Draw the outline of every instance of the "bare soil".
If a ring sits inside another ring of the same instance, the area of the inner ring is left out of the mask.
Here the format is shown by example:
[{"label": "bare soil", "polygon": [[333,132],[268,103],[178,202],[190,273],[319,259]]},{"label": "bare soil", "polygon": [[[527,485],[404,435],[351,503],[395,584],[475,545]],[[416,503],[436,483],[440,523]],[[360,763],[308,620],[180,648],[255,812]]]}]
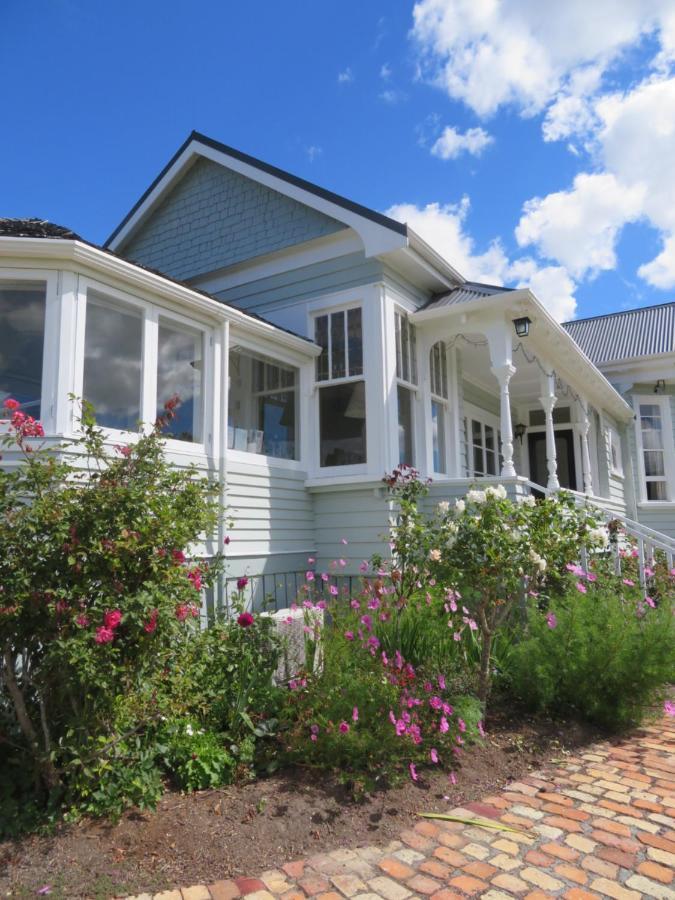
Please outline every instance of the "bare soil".
[{"label": "bare soil", "polygon": [[147,891],[152,892],[243,875],[254,875],[296,859],[337,848],[387,843],[414,822],[418,811],[443,811],[502,789],[511,782],[599,736],[585,727],[542,719],[522,719],[516,723],[495,719],[487,723],[488,733],[484,746],[471,748],[457,771],[458,783],[452,786],[446,773],[427,769],[416,785],[411,782],[379,791],[357,803],[335,777],[301,770],[288,771],[252,783],[186,795],[167,790],[155,812],[128,811],[117,824],[87,820],[76,825],[62,826],[49,836],[34,835],[0,844],[0,897],[35,897],[40,889],[49,885],[51,898],[107,898]]}]

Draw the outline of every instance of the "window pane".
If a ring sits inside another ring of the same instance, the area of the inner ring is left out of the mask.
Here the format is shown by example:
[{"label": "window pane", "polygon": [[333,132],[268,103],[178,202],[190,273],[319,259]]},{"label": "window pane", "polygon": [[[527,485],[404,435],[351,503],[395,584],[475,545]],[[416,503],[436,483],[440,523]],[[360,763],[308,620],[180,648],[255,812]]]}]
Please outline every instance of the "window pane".
[{"label": "window pane", "polygon": [[529,412],[529,422],[530,426],[539,427],[545,425],[545,414],[543,409],[536,409]]},{"label": "window pane", "polygon": [[442,473],[447,473],[445,442],[445,409],[442,404],[432,401],[431,405],[433,452],[433,468],[435,472]]},{"label": "window pane", "polygon": [[366,463],[366,425],[365,386],[364,381],[319,388],[320,421],[320,465],[324,467]]},{"label": "window pane", "polygon": [[321,355],[316,359],[316,377],[318,381],[328,379],[329,375],[328,368],[328,318],[325,314],[316,318],[315,323],[315,341],[322,349]]},{"label": "window pane", "polygon": [[398,423],[399,445],[399,463],[404,463],[413,466],[413,399],[412,392],[405,388],[398,386],[397,390],[398,402]]},{"label": "window pane", "polygon": [[493,427],[489,425],[485,425],[485,445],[487,449],[493,451],[494,449],[494,431]]},{"label": "window pane", "polygon": [[668,496],[665,481],[649,481],[646,483],[647,493],[647,499],[651,501],[668,501]]},{"label": "window pane", "polygon": [[158,340],[157,401],[157,416],[162,415],[164,403],[172,397],[177,395],[181,401],[176,410],[176,416],[162,432],[166,436],[185,441],[199,441],[203,440],[202,427],[202,390],[203,368],[202,338],[201,334],[183,330],[179,331],[174,327],[160,322]]},{"label": "window pane", "polygon": [[406,381],[410,381],[410,362],[409,327],[407,318],[404,316],[399,316],[400,320],[401,336],[401,356],[400,377]]},{"label": "window pane", "polygon": [[41,393],[46,287],[40,283],[0,285],[0,409],[4,400],[10,397],[20,402],[22,410],[37,419],[41,417]]},{"label": "window pane", "polygon": [[348,347],[349,375],[354,376],[363,374],[362,330],[362,317],[360,308],[357,308],[348,310]]},{"label": "window pane", "polygon": [[345,317],[344,312],[331,313],[331,349],[332,365],[331,378],[340,378],[346,376],[345,355]]},{"label": "window pane", "polygon": [[285,459],[297,459],[296,427],[297,423],[297,370],[269,359],[233,349],[230,353],[230,386],[228,414],[228,448]]},{"label": "window pane", "polygon": [[486,450],[486,473],[489,475],[496,475],[496,468],[495,455],[494,451]]},{"label": "window pane", "polygon": [[417,371],[416,348],[416,330],[414,326],[408,322],[410,350],[410,372],[409,379],[413,384],[417,384]]},{"label": "window pane", "polygon": [[472,439],[473,443],[478,444],[482,444],[482,427],[480,422],[475,420],[471,420],[472,432]]},{"label": "window pane", "polygon": [[473,474],[478,476],[485,474],[483,467],[483,451],[481,447],[473,446]]},{"label": "window pane", "polygon": [[642,429],[643,447],[647,450],[663,448],[662,424],[660,418],[648,418],[642,417],[641,421]]},{"label": "window pane", "polygon": [[100,426],[124,430],[136,430],[141,416],[140,409],[142,362],[142,337],[143,325],[141,316],[133,310],[101,305],[88,299],[86,317],[83,395],[94,407],[97,422]]},{"label": "window pane", "polygon": [[663,451],[655,450],[657,451],[645,451],[644,456],[645,476],[662,476],[665,474],[664,463],[664,456]]},{"label": "window pane", "polygon": [[564,407],[554,407],[552,416],[554,424],[566,424],[571,422],[571,415],[570,406]]}]

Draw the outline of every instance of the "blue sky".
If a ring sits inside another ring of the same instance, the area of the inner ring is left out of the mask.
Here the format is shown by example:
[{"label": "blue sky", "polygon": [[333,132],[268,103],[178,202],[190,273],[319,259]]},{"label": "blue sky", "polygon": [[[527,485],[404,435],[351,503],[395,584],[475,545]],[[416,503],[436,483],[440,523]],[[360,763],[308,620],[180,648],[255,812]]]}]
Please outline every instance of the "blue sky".
[{"label": "blue sky", "polygon": [[0,215],[44,217],[69,226],[90,240],[102,242],[193,128],[368,205],[407,220],[468,277],[517,285],[529,283],[559,318],[600,313],[675,298],[675,100],[675,12],[667,0],[574,0],[556,6],[529,0],[506,0],[499,6],[485,0],[378,0],[239,4],[202,0],[189,4],[160,0],[122,0],[106,6],[81,0],[5,0],[0,11],[0,53],[6,74],[0,123]]}]

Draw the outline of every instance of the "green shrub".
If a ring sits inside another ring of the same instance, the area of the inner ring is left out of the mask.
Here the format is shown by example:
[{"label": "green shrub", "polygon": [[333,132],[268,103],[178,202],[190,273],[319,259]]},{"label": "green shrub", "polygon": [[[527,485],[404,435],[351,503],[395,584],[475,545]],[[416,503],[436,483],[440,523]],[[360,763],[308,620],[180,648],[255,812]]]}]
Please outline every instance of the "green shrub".
[{"label": "green shrub", "polygon": [[164,757],[167,768],[177,785],[182,789],[188,791],[202,790],[219,786],[232,781],[237,761],[226,748],[223,736],[200,728],[199,724],[183,718],[166,724],[162,731],[163,740],[166,745]]},{"label": "green shrub", "polygon": [[622,578],[600,573],[595,582],[576,576],[569,580],[566,592],[551,602],[547,610],[530,610],[526,635],[508,657],[500,687],[531,710],[574,716],[617,731],[640,721],[651,705],[663,699],[666,685],[675,679],[675,631],[672,590],[653,609],[638,590],[624,584]]}]

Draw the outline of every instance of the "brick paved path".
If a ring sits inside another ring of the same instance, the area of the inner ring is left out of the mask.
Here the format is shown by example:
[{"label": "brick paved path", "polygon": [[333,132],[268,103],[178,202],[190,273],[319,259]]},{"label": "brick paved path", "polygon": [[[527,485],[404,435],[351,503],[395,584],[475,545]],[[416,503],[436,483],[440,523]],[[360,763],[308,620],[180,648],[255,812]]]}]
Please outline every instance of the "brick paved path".
[{"label": "brick paved path", "polygon": [[[559,895],[569,900],[602,897],[630,900],[641,898],[675,898],[675,718],[641,730],[618,744],[599,743],[557,768],[553,766],[510,786],[502,793],[451,811],[455,814],[501,822],[518,829],[517,833],[422,819],[388,846],[342,849],[284,865],[280,870],[264,872],[257,878],[241,878],[155,894],[154,900],[273,900],[305,900],[310,897],[320,900],[378,900],[406,900],[415,897],[445,900],[470,896],[498,900],[516,897],[532,900]],[[133,900],[153,900],[147,893]]]}]

